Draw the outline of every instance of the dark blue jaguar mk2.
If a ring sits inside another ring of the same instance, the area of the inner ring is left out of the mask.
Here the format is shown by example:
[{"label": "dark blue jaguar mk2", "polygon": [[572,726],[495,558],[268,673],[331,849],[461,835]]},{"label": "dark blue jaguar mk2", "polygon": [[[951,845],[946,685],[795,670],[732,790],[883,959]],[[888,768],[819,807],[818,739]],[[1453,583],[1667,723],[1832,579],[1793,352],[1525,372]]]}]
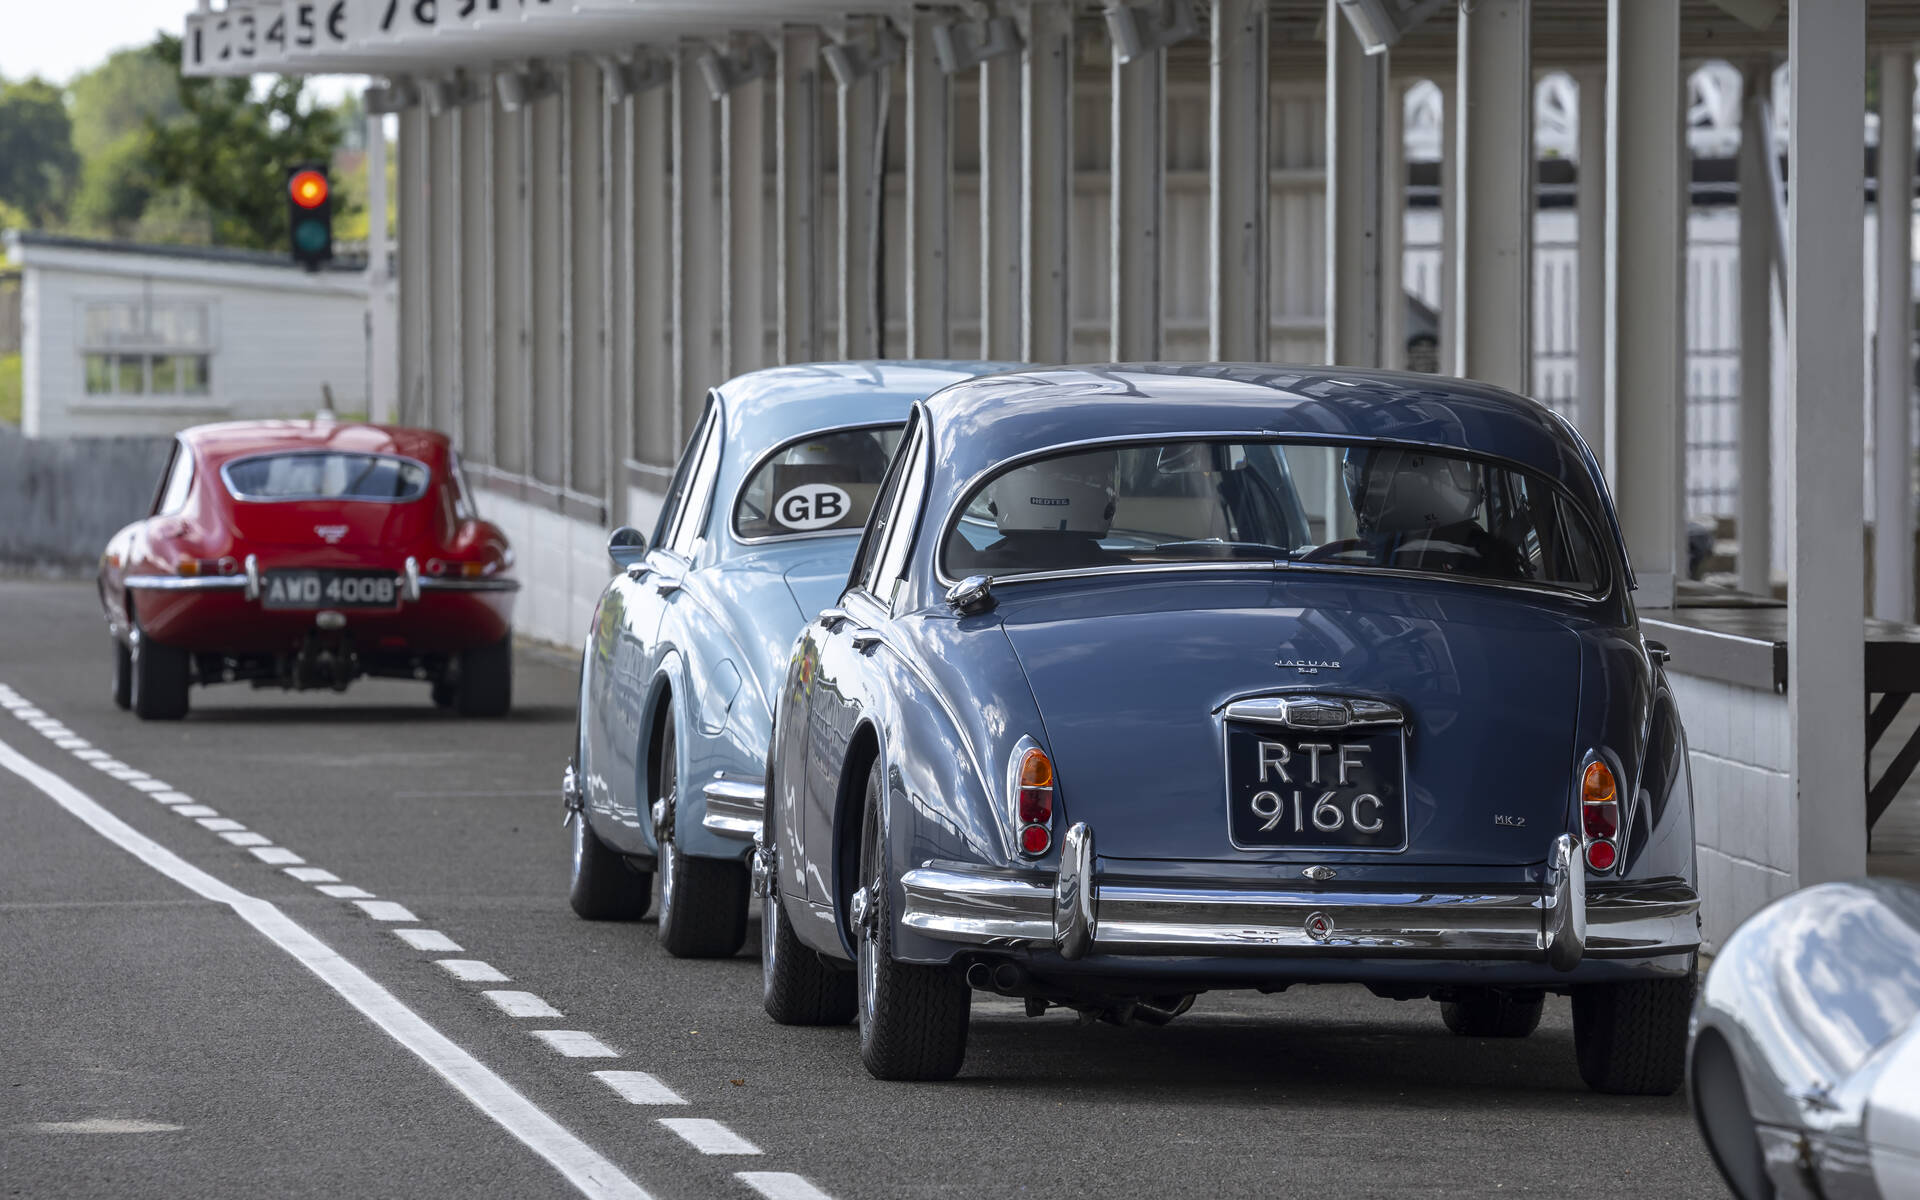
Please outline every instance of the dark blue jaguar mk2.
[{"label": "dark blue jaguar mk2", "polygon": [[765,1004],[776,1020],[802,1025],[858,1019],[865,1065],[882,1078],[947,1078],[962,1066],[972,989],[1024,998],[1035,1016],[1056,1005],[1115,1019],[1171,1020],[1206,990],[1358,981],[1385,998],[1433,998],[1456,1034],[1521,1037],[1536,1028],[1546,992],[1571,994],[1580,1073],[1599,1091],[1669,1093],[1680,1083],[1698,939],[1692,811],[1683,731],[1660,662],[1636,627],[1632,576],[1600,470],[1571,427],[1540,404],[1481,384],[1395,373],[1249,366],[1131,366],[1026,371],[957,383],[918,405],[877,497],[845,592],[798,639],[777,703],[757,885],[763,900]]}]

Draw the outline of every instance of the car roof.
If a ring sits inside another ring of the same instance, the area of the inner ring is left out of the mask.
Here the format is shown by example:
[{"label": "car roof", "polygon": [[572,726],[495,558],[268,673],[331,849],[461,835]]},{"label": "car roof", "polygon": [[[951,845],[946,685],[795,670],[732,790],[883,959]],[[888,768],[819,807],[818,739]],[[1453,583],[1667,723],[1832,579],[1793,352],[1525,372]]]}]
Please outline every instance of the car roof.
[{"label": "car roof", "polygon": [[904,422],[914,402],[957,382],[1019,368],[1019,363],[965,360],[870,360],[806,363],[764,369],[739,376],[718,388],[727,422],[727,446],[753,458],[779,444],[817,430],[866,423]]},{"label": "car roof", "polygon": [[359,453],[389,454],[415,458],[432,464],[444,459],[450,445],[446,435],[433,430],[322,418],[309,420],[255,420],[218,423],[188,428],[178,436],[195,451],[203,464],[211,468],[236,458],[261,453],[329,450]]}]

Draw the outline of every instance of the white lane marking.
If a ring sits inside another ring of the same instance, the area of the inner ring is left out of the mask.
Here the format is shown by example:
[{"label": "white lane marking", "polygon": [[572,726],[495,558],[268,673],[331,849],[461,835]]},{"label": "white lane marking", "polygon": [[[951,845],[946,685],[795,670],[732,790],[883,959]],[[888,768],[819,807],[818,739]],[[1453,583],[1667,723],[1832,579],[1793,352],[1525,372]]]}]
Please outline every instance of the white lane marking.
[{"label": "white lane marking", "polygon": [[180,1131],[183,1125],[136,1119],[114,1118],[90,1118],[81,1120],[54,1122],[39,1122],[28,1126],[36,1132],[58,1134],[121,1134]]},{"label": "white lane marking", "polygon": [[[124,765],[113,769],[105,769],[105,773],[116,780],[129,783],[137,779],[150,778],[146,773]],[[97,768],[101,764],[95,764]]]},{"label": "white lane marking", "polygon": [[84,739],[70,736],[68,737],[61,737],[53,739],[53,744],[60,749],[75,751],[89,748],[91,744]]},{"label": "white lane marking", "polygon": [[256,832],[243,831],[224,832],[220,834],[222,839],[235,846],[250,847],[271,845],[271,840],[264,835]]},{"label": "white lane marking", "polygon": [[544,1041],[550,1048],[567,1057],[593,1057],[608,1058],[619,1057],[618,1053],[590,1034],[582,1031],[558,1030],[535,1030],[532,1035]]},{"label": "white lane marking", "polygon": [[133,770],[128,764],[116,759],[110,757],[102,759],[94,760],[90,763],[94,768],[106,773],[111,773],[119,771]]},{"label": "white lane marking", "polygon": [[460,953],[463,948],[442,932],[436,930],[416,929],[394,929],[394,933],[414,949],[424,951]]},{"label": "white lane marking", "polygon": [[659,1123],[669,1129],[702,1153],[708,1155],[758,1155],[763,1152],[752,1143],[741,1137],[719,1121],[707,1118],[660,1118]]},{"label": "white lane marking", "polygon": [[132,781],[129,785],[137,790],[148,793],[164,792],[173,790],[171,785],[159,780],[150,777],[142,780]]},{"label": "white lane marking", "polygon": [[355,901],[356,906],[363,910],[371,918],[382,921],[413,922],[419,919],[402,905],[395,902],[375,900],[371,901]]},{"label": "white lane marking", "polygon": [[177,791],[164,791],[153,793],[152,798],[157,802],[167,805],[189,805],[195,803],[190,795]]},{"label": "white lane marking", "polygon": [[226,904],[444,1079],[478,1109],[559,1171],[577,1190],[592,1200],[650,1200],[649,1194],[623,1172],[356,967],[270,903],[241,892],[196,867],[119,819],[71,784],[0,742],[0,766],[30,783],[105,838],[180,885],[210,900]]},{"label": "white lane marking", "polygon": [[222,817],[205,817],[197,819],[196,823],[213,832],[235,832],[244,830],[245,826],[236,820]]},{"label": "white lane marking", "polygon": [[43,717],[48,715],[42,710],[29,704],[15,708],[14,715],[23,721]]},{"label": "white lane marking", "polygon": [[74,757],[89,762],[109,758],[106,752],[95,749],[75,751]]},{"label": "white lane marking", "polygon": [[688,1102],[648,1073],[638,1071],[602,1070],[591,1073],[629,1103],[643,1105],[683,1105]]},{"label": "white lane marking", "polygon": [[457,979],[470,982],[510,982],[510,977],[484,961],[467,959],[436,959],[436,964]]},{"label": "white lane marking", "polygon": [[767,1200],[833,1200],[830,1196],[799,1175],[789,1172],[737,1172],[734,1176]]},{"label": "white lane marking", "polygon": [[201,817],[218,815],[217,810],[205,805],[188,803],[175,806],[173,810],[176,814],[185,817]]},{"label": "white lane marking", "polygon": [[481,993],[510,1017],[524,1018],[558,1019],[565,1015],[538,995],[523,991],[499,990],[489,990]]},{"label": "white lane marking", "polygon": [[353,885],[339,884],[323,884],[318,886],[317,890],[323,894],[333,898],[346,899],[373,899],[374,895],[359,887]]},{"label": "white lane marking", "polygon": [[327,870],[315,867],[305,866],[295,866],[285,868],[285,873],[296,880],[312,883],[331,882],[338,882],[338,876]]},{"label": "white lane marking", "polygon": [[288,849],[270,845],[251,847],[249,852],[261,861],[270,865],[300,864],[305,861],[300,855]]}]

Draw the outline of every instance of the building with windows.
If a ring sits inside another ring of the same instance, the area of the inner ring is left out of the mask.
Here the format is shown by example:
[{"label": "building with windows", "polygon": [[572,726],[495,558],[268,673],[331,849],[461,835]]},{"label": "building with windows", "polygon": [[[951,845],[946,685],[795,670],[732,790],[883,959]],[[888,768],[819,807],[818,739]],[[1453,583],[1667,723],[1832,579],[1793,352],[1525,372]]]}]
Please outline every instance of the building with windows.
[{"label": "building with windows", "polygon": [[23,430],[29,437],[163,434],[206,421],[306,414],[331,404],[342,413],[368,410],[366,276],[358,264],[316,274],[302,272],[279,254],[206,248],[148,246],[15,232],[7,244],[22,273]]}]

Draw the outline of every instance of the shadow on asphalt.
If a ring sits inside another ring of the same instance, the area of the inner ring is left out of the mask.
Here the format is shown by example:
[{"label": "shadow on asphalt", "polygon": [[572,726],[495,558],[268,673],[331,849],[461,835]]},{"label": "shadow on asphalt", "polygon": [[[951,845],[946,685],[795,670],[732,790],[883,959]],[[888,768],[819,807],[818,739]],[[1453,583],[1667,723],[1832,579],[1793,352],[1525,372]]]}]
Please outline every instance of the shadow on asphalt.
[{"label": "shadow on asphalt", "polygon": [[347,701],[324,704],[274,702],[226,707],[207,704],[196,699],[186,719],[190,722],[237,724],[288,724],[305,723],[327,725],[419,723],[459,723],[479,726],[572,723],[575,714],[572,705],[519,705],[503,718],[467,718],[435,707],[423,697],[419,706],[379,705],[356,706]]}]

